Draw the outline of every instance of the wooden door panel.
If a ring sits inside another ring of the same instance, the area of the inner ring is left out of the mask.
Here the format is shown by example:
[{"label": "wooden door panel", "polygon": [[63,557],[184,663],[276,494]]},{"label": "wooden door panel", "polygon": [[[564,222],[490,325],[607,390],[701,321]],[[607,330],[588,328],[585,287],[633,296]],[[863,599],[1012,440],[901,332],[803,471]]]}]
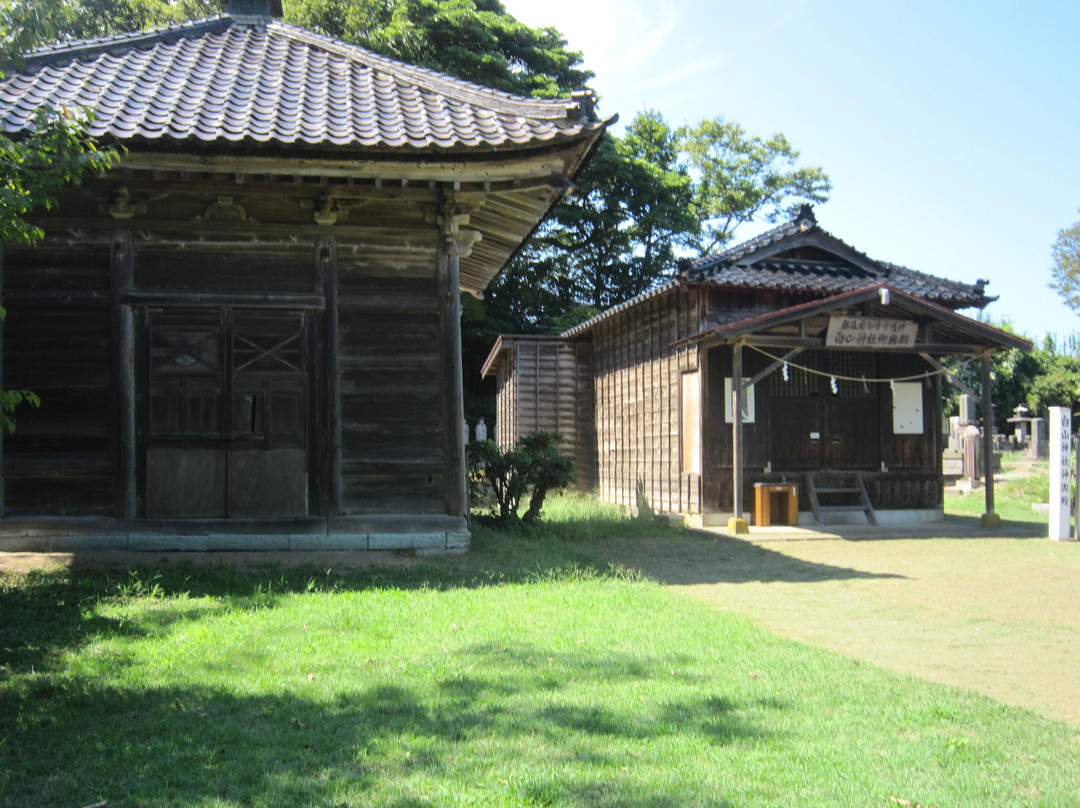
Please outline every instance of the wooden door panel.
[{"label": "wooden door panel", "polygon": [[770,430],[770,459],[773,470],[798,470],[819,468],[822,463],[821,419],[819,401],[812,399],[777,398],[771,402]]},{"label": "wooden door panel", "polygon": [[228,511],[231,518],[276,518],[305,516],[307,512],[307,491],[306,452],[301,449],[273,449],[265,450],[239,449],[228,452]]},{"label": "wooden door panel", "polygon": [[866,470],[877,469],[880,463],[880,437],[878,403],[876,397],[866,399],[836,398],[826,401],[827,421],[825,439],[826,467],[836,469]]},{"label": "wooden door panel", "polygon": [[190,448],[186,449],[158,448],[147,452],[146,517],[153,518],[221,518],[226,517],[226,452],[217,448]]}]

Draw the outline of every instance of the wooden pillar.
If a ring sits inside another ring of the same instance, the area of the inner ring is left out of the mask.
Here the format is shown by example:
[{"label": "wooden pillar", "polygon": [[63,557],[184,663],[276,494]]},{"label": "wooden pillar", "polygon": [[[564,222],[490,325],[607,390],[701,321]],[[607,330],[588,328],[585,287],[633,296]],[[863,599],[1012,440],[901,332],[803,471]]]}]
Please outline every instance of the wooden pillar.
[{"label": "wooden pillar", "polygon": [[119,230],[114,233],[110,250],[113,290],[114,371],[116,380],[116,411],[119,417],[119,435],[115,492],[115,509],[117,517],[125,521],[134,519],[138,516],[137,449],[135,355],[135,312],[132,306],[122,302],[123,295],[134,287],[134,248],[130,231]]},{"label": "wooden pillar", "polygon": [[743,399],[742,378],[742,345],[737,341],[732,348],[732,393],[730,405],[732,410],[733,511],[733,516],[728,525],[728,531],[736,533],[748,533],[748,526],[743,517],[743,461],[742,420]]},{"label": "wooden pillar", "polygon": [[990,356],[985,354],[982,358],[982,385],[983,441],[982,446],[985,476],[984,480],[985,502],[985,512],[979,521],[982,526],[996,527],[1001,525],[1001,519],[995,512],[994,494],[993,455],[993,418],[991,368]]},{"label": "wooden pillar", "polygon": [[444,211],[443,232],[438,256],[439,272],[439,296],[446,375],[446,425],[445,456],[447,513],[452,516],[468,517],[468,509],[466,453],[464,434],[464,408],[460,293],[460,253],[456,236],[457,226],[452,203],[448,202]]},{"label": "wooden pillar", "polygon": [[338,296],[338,265],[335,239],[331,236],[319,236],[315,243],[315,255],[316,269],[323,282],[326,333],[325,338],[327,377],[327,393],[326,411],[328,416],[325,471],[319,486],[328,486],[327,518],[331,520],[343,513],[341,397]]},{"label": "wooden pillar", "polygon": [[[6,513],[4,482],[4,475],[3,440],[0,436],[0,519],[2,519]],[[0,302],[0,389],[3,389],[3,360],[4,354],[3,331],[3,318],[7,314]],[[2,299],[3,281],[4,249],[3,242],[0,242],[0,299]]]}]

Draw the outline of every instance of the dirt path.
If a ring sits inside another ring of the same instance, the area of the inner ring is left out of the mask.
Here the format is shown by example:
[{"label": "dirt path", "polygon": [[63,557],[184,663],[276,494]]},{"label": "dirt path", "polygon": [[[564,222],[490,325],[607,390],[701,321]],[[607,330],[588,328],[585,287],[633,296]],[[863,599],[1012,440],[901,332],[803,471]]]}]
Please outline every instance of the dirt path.
[{"label": "dirt path", "polygon": [[750,542],[695,534],[682,540],[608,542],[599,551],[609,560],[636,569],[671,588],[719,608],[737,612],[772,632],[892,669],[945,684],[976,690],[1005,703],[1030,708],[1049,718],[1080,724],[1080,545],[1039,539],[927,539],[872,541],[841,540]]}]

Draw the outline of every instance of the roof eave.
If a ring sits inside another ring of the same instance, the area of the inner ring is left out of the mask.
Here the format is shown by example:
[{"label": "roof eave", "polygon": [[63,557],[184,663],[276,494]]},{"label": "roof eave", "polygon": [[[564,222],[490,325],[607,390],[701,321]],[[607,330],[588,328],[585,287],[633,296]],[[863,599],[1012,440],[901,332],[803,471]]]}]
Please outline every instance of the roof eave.
[{"label": "roof eave", "polygon": [[1014,348],[1027,352],[1033,349],[1032,341],[1022,337],[962,315],[947,307],[901,291],[885,283],[844,293],[724,324],[681,340],[680,344],[702,343],[715,344],[732,341],[761,329],[788,324],[816,314],[821,314],[841,307],[880,300],[881,290],[888,290],[891,299],[904,308],[940,320],[972,335],[994,342],[999,349]]}]

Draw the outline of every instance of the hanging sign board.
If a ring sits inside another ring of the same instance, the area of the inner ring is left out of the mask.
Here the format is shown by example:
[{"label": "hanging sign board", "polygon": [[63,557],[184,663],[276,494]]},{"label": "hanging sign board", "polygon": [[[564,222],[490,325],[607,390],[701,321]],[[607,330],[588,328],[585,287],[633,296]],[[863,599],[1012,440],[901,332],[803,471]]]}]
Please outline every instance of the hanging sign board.
[{"label": "hanging sign board", "polygon": [[1057,540],[1067,540],[1071,537],[1070,522],[1072,493],[1073,489],[1071,439],[1071,409],[1066,407],[1049,407],[1050,433],[1049,538]]},{"label": "hanging sign board", "polygon": [[826,346],[842,348],[909,348],[915,345],[918,326],[918,322],[887,318],[831,315],[826,336]]}]

